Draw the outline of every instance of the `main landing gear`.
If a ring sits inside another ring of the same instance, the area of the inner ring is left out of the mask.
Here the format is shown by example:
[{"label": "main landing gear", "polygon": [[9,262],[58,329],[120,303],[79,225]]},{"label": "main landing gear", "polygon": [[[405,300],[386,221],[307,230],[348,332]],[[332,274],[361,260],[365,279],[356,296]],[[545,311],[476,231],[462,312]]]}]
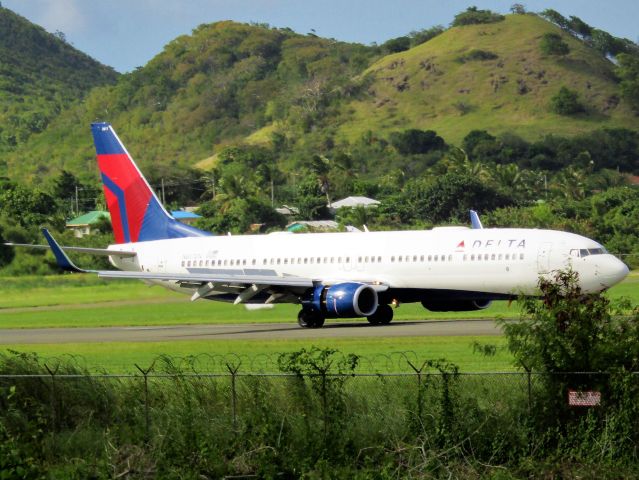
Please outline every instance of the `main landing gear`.
[{"label": "main landing gear", "polygon": [[298,314],[298,323],[301,327],[306,328],[321,328],[324,324],[325,320],[324,316],[317,312],[313,312],[305,310],[301,310]]},{"label": "main landing gear", "polygon": [[[321,314],[322,313],[304,310],[300,310],[298,314],[298,324],[304,328],[320,328],[324,325],[325,317]],[[392,322],[394,312],[391,306],[386,304],[380,304],[375,312],[371,316],[366,317],[370,324],[375,325],[386,325]]]},{"label": "main landing gear", "polygon": [[392,321],[393,317],[393,310],[391,306],[386,304],[380,304],[375,312],[371,315],[366,318],[372,325],[387,325]]}]

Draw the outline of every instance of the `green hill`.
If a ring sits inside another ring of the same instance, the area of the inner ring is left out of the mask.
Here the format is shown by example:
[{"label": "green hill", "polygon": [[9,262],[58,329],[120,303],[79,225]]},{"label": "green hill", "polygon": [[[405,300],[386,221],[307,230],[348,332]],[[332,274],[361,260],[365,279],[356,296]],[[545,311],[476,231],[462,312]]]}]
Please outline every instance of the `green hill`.
[{"label": "green hill", "polygon": [[[382,132],[412,127],[435,130],[449,142],[458,143],[471,129],[485,129],[495,134],[511,131],[531,141],[547,133],[573,134],[601,127],[621,126],[636,129],[636,118],[624,104],[619,102],[619,87],[613,72],[614,64],[592,48],[536,15],[507,15],[504,21],[495,23],[454,27],[431,40],[410,50],[387,56],[374,63],[365,73],[371,77],[367,96],[344,106],[340,134],[351,140],[359,137],[367,130]],[[549,107],[549,100],[563,85],[575,90],[586,108],[586,113],[570,117],[553,114]],[[547,33],[558,33],[570,47],[570,54],[563,56],[542,55],[540,48],[541,37]]]},{"label": "green hill", "polygon": [[[407,51],[382,57],[380,47],[367,47],[261,25],[221,22],[197,27],[191,34],[176,38],[142,69],[120,76],[116,84],[95,88],[80,104],[63,111],[46,129],[5,157],[11,177],[29,179],[48,177],[64,168],[87,180],[97,178],[88,123],[98,120],[111,121],[145,171],[157,178],[172,170],[195,166],[210,168],[216,164],[219,152],[226,146],[243,143],[269,145],[291,183],[290,173],[300,170],[316,152],[330,156],[344,151],[353,158],[352,167],[379,176],[391,167],[377,159],[389,156],[380,150],[375,158],[369,150],[354,151],[365,136],[388,139],[392,132],[412,128],[433,129],[449,143],[458,144],[473,129],[485,129],[495,135],[510,131],[530,141],[547,134],[570,135],[607,127],[637,128],[636,118],[621,98],[613,63],[592,48],[537,15],[507,15],[503,22],[455,27]],[[577,92],[585,112],[565,117],[550,112],[550,100],[564,85]],[[571,49],[565,56],[542,55],[539,41],[545,33],[558,33]]]},{"label": "green hill", "polygon": [[191,35],[178,37],[144,67],[120,77],[117,85],[94,89],[82,104],[62,113],[45,133],[39,135],[9,159],[9,170],[17,177],[45,176],[62,168],[90,177],[94,176],[94,153],[89,132],[89,123],[96,120],[110,121],[134,149],[142,166],[153,165],[156,173],[161,166],[190,165],[214,154],[217,146],[240,140],[277,119],[299,118],[303,112],[320,110],[325,107],[324,93],[338,89],[368,66],[374,50],[365,46],[297,34],[288,29],[278,29],[263,25],[247,25],[227,21],[197,27]]},{"label": "green hill", "polygon": [[118,74],[111,68],[102,65],[65,42],[62,34],[57,36],[49,33],[20,16],[5,8],[0,8],[0,152],[5,152],[25,143],[32,134],[43,131],[51,120],[72,103],[83,97],[89,90],[98,85],[115,82]]}]

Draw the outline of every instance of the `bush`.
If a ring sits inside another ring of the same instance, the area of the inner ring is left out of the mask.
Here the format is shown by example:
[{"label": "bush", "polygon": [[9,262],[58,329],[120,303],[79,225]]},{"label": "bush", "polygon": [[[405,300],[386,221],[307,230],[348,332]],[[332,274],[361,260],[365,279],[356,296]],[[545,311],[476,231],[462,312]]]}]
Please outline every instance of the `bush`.
[{"label": "bush", "polygon": [[487,24],[499,22],[504,20],[504,16],[493,12],[489,10],[480,10],[475,6],[467,7],[467,10],[456,15],[452,24],[452,26],[460,26],[476,24]]},{"label": "bush", "polygon": [[585,111],[584,107],[579,101],[577,92],[569,89],[563,86],[556,95],[551,98],[550,104],[551,110],[555,113],[562,115],[570,115]]},{"label": "bush", "polygon": [[475,49],[464,55],[457,57],[456,61],[463,63],[470,61],[483,61],[497,59],[499,55],[497,55],[492,52],[483,50],[479,50]]},{"label": "bush", "polygon": [[446,144],[442,138],[435,131],[429,130],[409,129],[402,132],[393,132],[390,136],[390,142],[397,150],[401,155],[418,154],[426,153],[432,150],[438,150],[444,148]]},{"label": "bush", "polygon": [[567,55],[570,51],[568,44],[563,41],[561,35],[554,33],[547,33],[542,36],[540,43],[540,48],[542,53],[546,55]]}]

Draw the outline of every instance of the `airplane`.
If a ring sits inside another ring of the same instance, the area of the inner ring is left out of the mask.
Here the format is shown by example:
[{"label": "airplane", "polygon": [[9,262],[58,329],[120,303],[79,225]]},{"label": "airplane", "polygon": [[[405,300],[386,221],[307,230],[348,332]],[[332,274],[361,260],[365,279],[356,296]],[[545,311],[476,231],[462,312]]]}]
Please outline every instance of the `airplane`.
[{"label": "airplane", "polygon": [[[483,228],[475,211],[471,213],[473,228],[449,226],[420,231],[358,231],[331,233],[300,233],[278,232],[256,235],[218,236],[178,222],[164,208],[110,124],[94,123],[91,127],[106,199],[116,242],[105,249],[87,249],[59,246],[48,231],[43,230],[47,242],[60,266],[67,271],[93,273],[104,278],[137,279],[191,295],[191,301],[202,299],[254,305],[293,303],[301,305],[297,321],[302,328],[321,328],[327,319],[364,317],[373,325],[389,324],[393,318],[393,308],[403,303],[419,302],[430,311],[467,311],[487,308],[493,300],[510,300],[522,295],[538,296],[538,278],[569,268],[576,272],[583,293],[602,291],[620,282],[628,273],[628,267],[597,242],[573,233],[539,229]],[[117,270],[84,270],[76,267],[64,250],[106,255]]]}]

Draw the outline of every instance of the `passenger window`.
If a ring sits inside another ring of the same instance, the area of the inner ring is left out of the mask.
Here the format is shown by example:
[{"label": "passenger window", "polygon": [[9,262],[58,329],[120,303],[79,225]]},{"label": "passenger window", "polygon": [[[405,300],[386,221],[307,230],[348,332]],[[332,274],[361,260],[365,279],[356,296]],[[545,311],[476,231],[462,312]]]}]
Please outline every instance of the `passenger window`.
[{"label": "passenger window", "polygon": [[448,261],[452,261],[452,254],[448,256]]},{"label": "passenger window", "polygon": [[522,253],[521,252],[519,256],[520,260],[524,260],[524,254]]},{"label": "passenger window", "polygon": [[423,262],[424,262],[425,257],[423,256],[425,255],[421,255],[420,257],[420,261]]},{"label": "passenger window", "polygon": [[280,260],[282,259],[278,258],[277,261],[278,266],[280,264]]},{"label": "passenger window", "polygon": [[309,263],[312,264],[314,263],[314,257],[310,257],[310,259]]},{"label": "passenger window", "polygon": [[337,263],[341,263],[342,259],[343,258],[339,257],[337,259]]},{"label": "passenger window", "polygon": [[413,257],[413,261],[416,262],[418,257],[415,255]]},{"label": "passenger window", "polygon": [[495,260],[496,259],[496,255],[494,254],[491,255],[491,260]]},{"label": "passenger window", "polygon": [[391,262],[395,262],[395,257],[393,256],[391,256]]},{"label": "passenger window", "polygon": [[319,257],[317,257],[316,262],[316,263],[320,264],[318,263],[321,263],[321,258]]},{"label": "passenger window", "polygon": [[398,262],[402,262],[402,256],[398,256]]},{"label": "passenger window", "polygon": [[484,254],[484,260],[488,260],[489,258],[489,254]]},{"label": "passenger window", "polygon": [[324,257],[323,261],[324,263],[328,263],[328,257]]},{"label": "passenger window", "polygon": [[467,256],[465,253],[463,256],[463,261],[467,261]]},{"label": "passenger window", "polygon": [[188,267],[192,266],[191,265],[191,261],[188,261],[187,264]]},{"label": "passenger window", "polygon": [[434,255],[434,256],[433,258],[436,263],[438,260],[438,255]]},{"label": "passenger window", "polygon": [[307,264],[308,262],[308,258],[304,258],[304,264]]},{"label": "passenger window", "polygon": [[509,260],[509,254],[507,254],[509,253],[505,254],[505,260]]},{"label": "passenger window", "polygon": [[474,261],[475,259],[475,255],[473,254],[471,254],[471,261]]},{"label": "passenger window", "polygon": [[582,257],[586,257],[590,254],[589,253],[587,249],[580,249],[580,256]]},{"label": "passenger window", "polygon": [[334,257],[330,257],[330,262],[331,264],[334,263]]},{"label": "passenger window", "polygon": [[380,256],[378,256],[378,261],[377,259],[378,263],[380,263],[382,262],[382,257]]},{"label": "passenger window", "polygon": [[502,254],[500,254],[502,253],[498,254],[498,260],[502,260]]},{"label": "passenger window", "polygon": [[432,260],[432,255],[428,255],[428,261],[431,262]]},{"label": "passenger window", "polygon": [[183,268],[185,266],[185,262],[186,261],[182,260],[181,265]]}]

